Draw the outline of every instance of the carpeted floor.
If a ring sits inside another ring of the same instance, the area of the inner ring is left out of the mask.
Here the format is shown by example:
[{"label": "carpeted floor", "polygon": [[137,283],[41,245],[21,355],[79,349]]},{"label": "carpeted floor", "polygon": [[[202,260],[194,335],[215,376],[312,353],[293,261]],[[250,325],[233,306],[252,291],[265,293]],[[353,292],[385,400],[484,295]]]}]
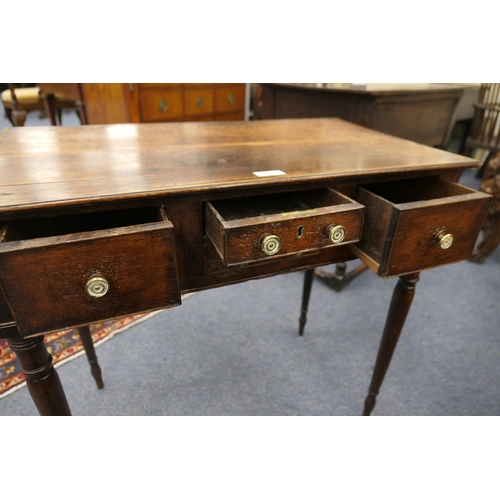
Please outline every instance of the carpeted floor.
[{"label": "carpeted floor", "polygon": [[[84,356],[58,368],[73,413],[79,415],[360,415],[369,383],[391,294],[396,281],[380,279],[367,270],[339,295],[318,282],[314,284],[305,336],[299,339],[297,332],[303,273],[295,273],[203,292],[187,298],[182,306],[161,312],[96,348],[106,387],[98,391],[91,376]],[[483,265],[465,262],[422,273],[413,305],[380,394],[373,415],[499,415],[500,358],[500,315],[497,308],[500,295],[500,254],[498,250]],[[38,415],[25,387],[0,401],[0,415]],[[467,172],[460,181],[467,185],[477,187],[473,172]]]},{"label": "carpeted floor", "polygon": [[[83,346],[76,328],[60,331],[45,335],[44,340],[48,351],[51,355],[53,365],[57,367],[78,357],[85,354]],[[16,356],[10,348],[6,339],[0,339],[0,398],[6,397],[15,391],[25,386],[25,378],[21,371]],[[89,325],[94,347],[109,340],[135,323],[147,319],[151,314],[144,313],[137,315]]]}]

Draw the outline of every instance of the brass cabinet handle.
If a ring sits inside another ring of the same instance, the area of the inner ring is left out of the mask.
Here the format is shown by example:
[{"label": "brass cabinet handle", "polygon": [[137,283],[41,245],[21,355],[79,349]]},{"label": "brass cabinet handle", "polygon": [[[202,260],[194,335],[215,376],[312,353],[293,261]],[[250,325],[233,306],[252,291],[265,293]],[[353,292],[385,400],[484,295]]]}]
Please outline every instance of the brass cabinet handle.
[{"label": "brass cabinet handle", "polygon": [[196,104],[198,108],[202,108],[203,107],[205,102],[203,97],[198,97],[196,101]]},{"label": "brass cabinet handle", "polygon": [[87,282],[85,286],[85,290],[88,295],[93,298],[98,298],[102,297],[108,293],[109,289],[109,282],[102,276],[97,274],[92,276]]},{"label": "brass cabinet handle", "polygon": [[160,112],[165,112],[167,111],[169,107],[168,102],[164,99],[160,99],[159,104],[158,103]]},{"label": "brass cabinet handle", "polygon": [[129,90],[130,92],[134,92],[134,83],[130,83],[128,84],[129,86]]},{"label": "brass cabinet handle", "polygon": [[227,102],[229,105],[233,105],[235,102],[235,98],[233,94],[231,93],[229,94],[228,94],[227,98]]},{"label": "brass cabinet handle", "polygon": [[279,251],[281,243],[279,238],[275,235],[264,235],[261,240],[261,247],[263,252],[267,255],[274,255]]},{"label": "brass cabinet handle", "polygon": [[337,244],[342,242],[345,238],[346,234],[346,232],[345,228],[341,225],[337,225],[331,224],[326,229],[326,233],[329,239],[333,244]]},{"label": "brass cabinet handle", "polygon": [[449,233],[445,233],[444,229],[440,231],[438,231],[435,238],[437,242],[438,242],[441,249],[445,250],[451,247],[453,243],[454,239],[453,234]]}]

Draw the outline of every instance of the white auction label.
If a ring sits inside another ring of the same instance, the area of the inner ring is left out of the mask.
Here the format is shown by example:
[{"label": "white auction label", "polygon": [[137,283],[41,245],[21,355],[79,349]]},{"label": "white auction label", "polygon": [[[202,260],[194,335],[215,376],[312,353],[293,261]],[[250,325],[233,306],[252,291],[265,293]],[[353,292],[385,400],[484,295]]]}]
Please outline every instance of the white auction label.
[{"label": "white auction label", "polygon": [[253,172],[254,175],[260,177],[264,177],[282,175],[286,175],[286,173],[280,170],[270,170],[266,171],[263,171]]}]

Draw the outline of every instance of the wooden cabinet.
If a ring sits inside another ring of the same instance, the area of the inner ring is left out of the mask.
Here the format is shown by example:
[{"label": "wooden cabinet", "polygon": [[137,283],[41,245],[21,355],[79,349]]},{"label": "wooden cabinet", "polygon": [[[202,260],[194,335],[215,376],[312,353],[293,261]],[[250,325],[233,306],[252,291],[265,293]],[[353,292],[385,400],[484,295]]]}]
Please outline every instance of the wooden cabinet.
[{"label": "wooden cabinet", "polygon": [[195,121],[232,121],[245,119],[246,84],[234,83],[205,83],[201,84],[181,83],[141,83],[119,84],[101,84],[85,83],[80,84],[87,114],[88,124],[94,124]]},{"label": "wooden cabinet", "polygon": [[431,146],[446,147],[456,118],[455,112],[465,90],[473,88],[469,85],[448,84],[323,84],[320,88],[314,84],[284,84],[266,83],[257,85],[253,109],[254,119],[308,118],[317,117],[337,117],[385,133]]}]

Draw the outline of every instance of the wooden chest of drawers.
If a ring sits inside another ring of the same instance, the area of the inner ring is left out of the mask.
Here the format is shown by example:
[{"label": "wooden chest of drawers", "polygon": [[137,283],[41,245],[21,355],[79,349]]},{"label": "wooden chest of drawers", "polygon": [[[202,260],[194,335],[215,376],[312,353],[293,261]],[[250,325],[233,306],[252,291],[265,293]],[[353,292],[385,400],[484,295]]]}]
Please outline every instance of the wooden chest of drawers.
[{"label": "wooden chest of drawers", "polygon": [[89,124],[98,124],[156,122],[200,121],[236,121],[245,119],[246,99],[246,83],[155,83],[103,84],[85,83],[80,84]]}]

